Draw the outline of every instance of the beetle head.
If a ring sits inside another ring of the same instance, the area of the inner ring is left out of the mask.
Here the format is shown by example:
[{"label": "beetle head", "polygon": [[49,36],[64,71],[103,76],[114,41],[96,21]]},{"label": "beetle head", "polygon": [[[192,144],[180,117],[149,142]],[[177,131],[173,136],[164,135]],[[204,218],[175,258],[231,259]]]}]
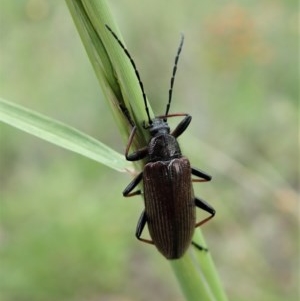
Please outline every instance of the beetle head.
[{"label": "beetle head", "polygon": [[163,134],[169,134],[170,132],[170,128],[166,120],[165,120],[161,118],[154,118],[148,128],[152,137],[154,137]]}]

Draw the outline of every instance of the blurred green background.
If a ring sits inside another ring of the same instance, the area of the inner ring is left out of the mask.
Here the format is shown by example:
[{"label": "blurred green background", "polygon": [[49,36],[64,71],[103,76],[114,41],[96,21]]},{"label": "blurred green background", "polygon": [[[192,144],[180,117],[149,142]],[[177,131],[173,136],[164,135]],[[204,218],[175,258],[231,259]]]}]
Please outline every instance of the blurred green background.
[{"label": "blurred green background", "polygon": [[[264,0],[222,1],[114,1],[111,8],[121,29],[127,45],[140,71],[148,97],[155,112],[161,115],[166,104],[172,67],[181,32],[185,33],[186,39],[177,74],[171,111],[192,113],[193,121],[187,132],[180,139],[183,151],[194,165],[213,175],[213,182],[195,185],[196,194],[210,202],[217,210],[217,216],[202,228],[229,298],[234,301],[273,300],[296,300],[299,271],[298,205],[297,200],[299,159],[298,154],[298,46],[299,14],[297,1]],[[127,174],[120,174],[83,157],[59,148],[1,123],[0,128],[0,217],[0,301],[76,300],[99,301],[107,300],[112,301],[184,300],[169,264],[153,247],[138,242],[134,236],[136,224],[143,206],[140,198],[124,199],[121,192],[131,179]],[[116,128],[64,1],[54,0],[0,0],[0,96],[71,125],[93,136],[122,153],[125,147]]]}]

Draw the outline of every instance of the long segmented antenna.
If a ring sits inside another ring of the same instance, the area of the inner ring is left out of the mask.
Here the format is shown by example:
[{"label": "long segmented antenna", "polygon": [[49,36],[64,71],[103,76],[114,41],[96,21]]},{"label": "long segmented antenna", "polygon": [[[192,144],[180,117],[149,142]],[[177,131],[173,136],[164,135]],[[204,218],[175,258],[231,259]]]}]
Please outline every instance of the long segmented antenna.
[{"label": "long segmented antenna", "polygon": [[[179,58],[183,45],[184,40],[184,36],[185,35],[181,34],[181,39],[177,52],[175,59],[175,61],[172,73],[171,81],[170,82],[169,97],[167,105],[166,110],[165,116],[167,116],[169,112],[171,102],[172,98],[173,87],[176,73],[177,69],[177,66]],[[166,122],[166,117],[165,120]]]},{"label": "long segmented antenna", "polygon": [[113,31],[108,25],[105,25],[106,27],[110,32],[113,36],[124,51],[124,52],[129,59],[134,69],[136,75],[142,92],[145,108],[147,115],[149,124],[152,124],[152,119],[151,121],[149,110],[147,104],[146,95],[144,89],[143,84],[141,80],[140,76],[134,61],[126,48],[117,36]]}]

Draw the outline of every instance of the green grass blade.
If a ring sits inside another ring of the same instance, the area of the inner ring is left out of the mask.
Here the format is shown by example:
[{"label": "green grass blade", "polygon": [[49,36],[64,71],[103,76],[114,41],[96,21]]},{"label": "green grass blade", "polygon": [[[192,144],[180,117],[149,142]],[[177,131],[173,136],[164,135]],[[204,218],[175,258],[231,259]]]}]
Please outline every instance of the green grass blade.
[{"label": "green grass blade", "polygon": [[60,122],[47,117],[23,107],[7,101],[1,98],[0,99],[0,121],[52,143],[82,155],[105,165],[119,171],[124,171],[131,168],[129,162],[125,160],[124,155],[121,155],[97,140],[75,129]]}]

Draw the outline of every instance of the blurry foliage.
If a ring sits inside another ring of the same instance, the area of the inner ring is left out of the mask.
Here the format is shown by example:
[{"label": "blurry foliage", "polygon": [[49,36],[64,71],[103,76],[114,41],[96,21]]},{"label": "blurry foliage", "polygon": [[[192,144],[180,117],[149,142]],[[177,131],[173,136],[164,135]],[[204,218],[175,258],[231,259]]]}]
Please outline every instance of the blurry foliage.
[{"label": "blurry foliage", "polygon": [[[170,74],[180,31],[185,32],[186,40],[175,85],[172,112],[185,111],[193,114],[193,122],[187,133],[180,138],[183,150],[191,159],[192,163],[213,175],[213,182],[195,186],[196,194],[209,201],[218,210],[215,219],[203,227],[206,237],[229,296],[230,300],[295,300],[297,295],[298,242],[297,219],[298,163],[297,128],[298,74],[298,5],[297,1],[245,1],[215,3],[210,1],[116,2],[112,5],[127,45],[138,66],[153,108],[160,114],[165,106]],[[130,178],[76,155],[60,149],[2,124],[0,130],[0,217],[0,299],[4,301],[67,300],[183,300],[166,262],[152,247],[139,243],[134,236],[135,226],[142,208],[142,200],[138,198],[124,200],[120,194]],[[1,96],[74,126],[123,152],[124,146],[103,101],[101,92],[64,2],[56,0],[1,1],[0,13],[0,86]]]}]

